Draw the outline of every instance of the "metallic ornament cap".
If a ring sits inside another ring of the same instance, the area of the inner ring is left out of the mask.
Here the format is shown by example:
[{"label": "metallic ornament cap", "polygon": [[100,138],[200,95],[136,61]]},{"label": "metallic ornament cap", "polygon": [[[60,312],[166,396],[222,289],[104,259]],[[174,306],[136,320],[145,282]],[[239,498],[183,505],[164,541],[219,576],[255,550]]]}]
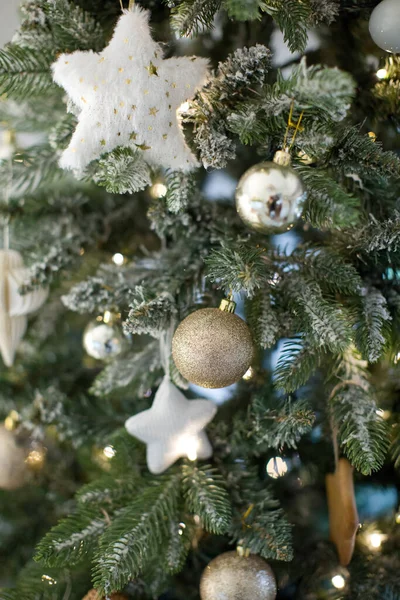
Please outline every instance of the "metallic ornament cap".
[{"label": "metallic ornament cap", "polygon": [[290,153],[284,150],[280,150],[275,153],[273,160],[273,162],[282,166],[290,166],[291,164],[291,158]]},{"label": "metallic ornament cap", "polygon": [[277,592],[277,587],[274,574],[268,563],[262,558],[256,555],[244,556],[239,556],[236,551],[223,553],[210,562],[203,573],[200,584],[200,594],[201,600],[256,600],[275,600]]},{"label": "metallic ornament cap", "polygon": [[229,298],[222,299],[220,304],[219,309],[220,310],[224,312],[234,313],[236,308],[236,304],[232,299],[228,297]]}]

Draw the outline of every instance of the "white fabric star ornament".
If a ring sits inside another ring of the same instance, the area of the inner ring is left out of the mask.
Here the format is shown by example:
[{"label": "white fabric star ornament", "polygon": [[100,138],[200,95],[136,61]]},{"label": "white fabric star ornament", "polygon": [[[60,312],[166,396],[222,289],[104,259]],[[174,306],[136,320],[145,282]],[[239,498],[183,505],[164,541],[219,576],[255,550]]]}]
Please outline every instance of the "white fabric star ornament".
[{"label": "white fabric star ornament", "polygon": [[24,267],[22,257],[19,252],[12,250],[0,250],[0,352],[6,366],[12,366],[17,348],[26,330],[28,321],[28,314],[38,309],[46,300],[48,293],[47,288],[39,288],[22,296],[18,291],[29,276],[29,269]]},{"label": "white fabric star ornament", "polygon": [[203,429],[213,418],[217,410],[215,405],[209,400],[188,400],[169,379],[165,376],[156,394],[151,408],[128,419],[125,424],[127,432],[147,444],[147,462],[150,473],[159,474],[163,472],[181,457],[187,457],[192,460],[209,458],[212,454],[212,447]]},{"label": "white fabric star ornament", "polygon": [[62,54],[53,65],[53,77],[55,82],[65,89],[71,100],[79,108],[78,124],[68,147],[61,156],[60,167],[80,173],[93,160],[119,146],[129,146],[143,150],[146,162],[164,167],[187,170],[198,165],[196,158],[186,144],[179,120],[178,109],[184,102],[193,97],[196,91],[206,82],[208,60],[197,57],[175,57],[164,60],[161,47],[152,39],[148,22],[150,13],[134,5],[130,11],[125,10],[119,20],[109,45],[100,53],[89,51],[77,51],[71,54]]}]

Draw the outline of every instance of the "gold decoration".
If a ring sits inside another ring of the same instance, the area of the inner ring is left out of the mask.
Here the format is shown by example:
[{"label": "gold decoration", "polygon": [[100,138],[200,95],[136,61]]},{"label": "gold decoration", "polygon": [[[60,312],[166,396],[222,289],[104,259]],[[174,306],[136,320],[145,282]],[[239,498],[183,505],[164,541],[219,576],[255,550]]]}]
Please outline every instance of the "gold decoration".
[{"label": "gold decoration", "polygon": [[158,76],[158,71],[156,66],[150,61],[149,65],[145,67],[149,74],[149,76]]},{"label": "gold decoration", "polygon": [[340,564],[345,567],[350,563],[354,550],[356,534],[359,526],[359,522],[355,498],[353,476],[353,468],[347,459],[342,458],[338,461],[335,473],[326,475],[326,489],[329,513],[330,533],[330,538],[335,545],[339,556]]},{"label": "gold decoration", "polygon": [[210,562],[203,573],[200,584],[200,594],[201,600],[223,600],[227,599],[250,600],[275,600],[277,592],[277,587],[274,574],[268,563],[262,558],[256,555],[240,556],[236,551],[223,553]]},{"label": "gold decoration", "polygon": [[233,303],[229,300],[223,300],[221,309],[213,308],[201,309],[193,313],[181,322],[175,333],[172,343],[172,352],[175,363],[181,374],[192,383],[208,388],[222,388],[237,382],[247,371],[252,362],[254,349],[250,331],[246,323],[239,317],[231,312]]}]

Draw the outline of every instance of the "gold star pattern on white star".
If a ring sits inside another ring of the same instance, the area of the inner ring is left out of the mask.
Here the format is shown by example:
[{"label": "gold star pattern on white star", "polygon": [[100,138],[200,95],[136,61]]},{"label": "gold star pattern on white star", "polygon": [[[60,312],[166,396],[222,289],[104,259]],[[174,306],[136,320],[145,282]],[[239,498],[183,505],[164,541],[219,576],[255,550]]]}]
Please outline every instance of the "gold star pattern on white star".
[{"label": "gold star pattern on white star", "polygon": [[13,364],[17,348],[27,328],[28,314],[38,309],[45,301],[49,291],[43,287],[23,295],[18,292],[20,288],[28,278],[30,270],[23,266],[23,259],[19,252],[12,250],[0,250],[0,351],[5,365],[9,367]]},{"label": "gold star pattern on white star", "polygon": [[186,101],[192,98],[196,92],[206,81],[208,63],[206,59],[195,57],[175,57],[164,60],[161,47],[152,39],[148,22],[149,12],[134,5],[130,11],[125,10],[119,20],[109,45],[100,53],[89,51],[77,51],[71,54],[62,54],[52,66],[54,81],[64,88],[73,103],[79,108],[78,124],[68,147],[61,156],[60,167],[80,173],[93,160],[119,146],[130,146],[143,151],[146,162],[164,167],[187,170],[198,166],[196,158],[186,144],[179,120],[178,108]]},{"label": "gold star pattern on white star", "polygon": [[187,457],[192,460],[209,458],[212,454],[212,447],[203,428],[214,418],[217,408],[210,400],[187,400],[166,375],[157,391],[151,408],[132,417],[126,421],[125,426],[129,434],[147,444],[147,462],[150,473],[159,474],[163,472],[181,457]]}]

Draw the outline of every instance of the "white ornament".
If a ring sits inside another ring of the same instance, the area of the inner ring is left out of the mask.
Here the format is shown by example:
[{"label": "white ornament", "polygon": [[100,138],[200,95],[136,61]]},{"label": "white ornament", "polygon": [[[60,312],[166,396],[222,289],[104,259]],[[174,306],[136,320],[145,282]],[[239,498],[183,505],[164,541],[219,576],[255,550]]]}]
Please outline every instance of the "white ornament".
[{"label": "white ornament", "polygon": [[6,366],[12,366],[17,348],[27,328],[27,315],[36,310],[45,302],[49,291],[43,287],[23,295],[19,294],[19,290],[29,276],[29,270],[23,266],[23,259],[19,252],[12,250],[0,250],[0,352]]},{"label": "white ornament", "polygon": [[400,52],[400,4],[399,0],[384,0],[372,11],[369,23],[369,28],[371,36],[374,41],[379,47],[388,52],[395,53]]},{"label": "white ornament", "polygon": [[212,447],[203,429],[213,418],[217,410],[215,405],[209,400],[188,400],[170,380],[168,376],[165,376],[156,394],[151,408],[128,419],[125,424],[127,432],[147,444],[147,462],[150,473],[159,474],[163,472],[181,457],[187,457],[192,460],[209,458],[212,454]]},{"label": "white ornament", "polygon": [[194,96],[195,92],[205,83],[208,63],[206,59],[195,57],[175,57],[164,60],[161,46],[152,39],[148,22],[150,13],[135,5],[130,11],[125,10],[119,20],[109,45],[100,53],[89,51],[77,51],[71,54],[62,54],[53,65],[53,80],[64,88],[73,102],[80,110],[78,124],[68,147],[61,156],[60,167],[80,172],[93,160],[119,146],[129,146],[143,150],[145,159],[148,163],[172,168],[189,169],[198,165],[196,158],[186,144],[177,113],[179,107]]},{"label": "white ornament", "polygon": [[4,426],[0,426],[0,489],[9,490],[13,490],[19,488],[24,484],[26,479],[27,469],[25,462],[25,453],[23,449],[17,445],[15,437],[13,433],[7,430]]}]

